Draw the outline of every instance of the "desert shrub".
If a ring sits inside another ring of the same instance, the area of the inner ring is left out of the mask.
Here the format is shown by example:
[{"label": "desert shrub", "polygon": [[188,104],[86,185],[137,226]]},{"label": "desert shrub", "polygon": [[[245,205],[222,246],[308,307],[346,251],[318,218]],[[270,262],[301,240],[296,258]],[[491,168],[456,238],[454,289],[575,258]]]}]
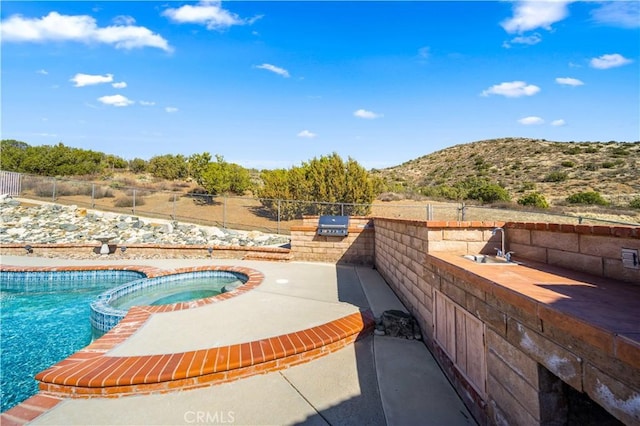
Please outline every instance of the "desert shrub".
[{"label": "desert shrub", "polygon": [[33,189],[35,195],[39,197],[51,197],[53,194],[53,183],[54,182],[51,181],[47,182],[40,182],[35,185]]},{"label": "desert shrub", "polygon": [[149,196],[153,193],[151,192],[146,190],[136,189],[129,189],[125,191],[125,195],[131,197],[135,196],[136,198],[140,197]]},{"label": "desert shrub", "polygon": [[536,186],[535,183],[526,181],[528,182],[523,182],[520,189],[523,192],[529,190],[535,190]]},{"label": "desert shrub", "polygon": [[450,200],[460,200],[462,197],[462,193],[459,188],[454,187],[446,185],[439,185],[435,186],[428,186],[420,188],[420,193],[426,197],[435,198],[442,198]]},{"label": "desert shrub", "polygon": [[566,198],[566,201],[572,204],[602,205],[604,206],[609,204],[601,195],[600,193],[593,191],[586,191],[573,194]]},{"label": "desert shrub", "polygon": [[[114,206],[119,208],[132,207],[134,206],[134,197],[128,196],[122,196],[124,197],[117,198],[114,202]],[[135,199],[135,204],[136,206],[140,206],[145,204],[145,202],[144,198],[136,196]]]},{"label": "desert shrub", "polygon": [[488,183],[487,184],[478,186],[469,190],[466,198],[474,200],[478,200],[484,203],[491,203],[499,201],[510,201],[510,196],[508,192],[502,187],[496,184]]},{"label": "desert shrub", "polygon": [[524,196],[517,200],[517,203],[524,206],[531,206],[544,209],[549,208],[549,204],[545,198],[541,193],[536,192],[532,192]]},{"label": "desert shrub", "polygon": [[625,147],[617,147],[615,148],[614,148],[610,151],[611,155],[615,157],[622,156],[627,156],[630,154]]},{"label": "desert shrub", "polygon": [[566,154],[571,155],[575,155],[581,153],[581,151],[580,147],[576,146],[574,146],[562,151]]},{"label": "desert shrub", "polygon": [[102,186],[100,187],[96,187],[95,189],[94,198],[96,199],[107,198],[111,198],[115,197],[115,196],[112,189],[108,187]]},{"label": "desert shrub", "polygon": [[385,202],[395,201],[399,201],[405,199],[404,195],[392,192],[386,192],[381,194],[376,198],[379,200]]},{"label": "desert shrub", "polygon": [[543,180],[545,182],[560,182],[565,181],[568,179],[568,175],[566,172],[560,171],[553,171],[546,175]]},{"label": "desert shrub", "polygon": [[640,196],[638,196],[634,198],[629,202],[629,207],[635,209],[640,209]]},{"label": "desert shrub", "polygon": [[584,169],[588,171],[596,171],[600,168],[598,164],[589,162],[591,163],[587,163],[584,165]]},{"label": "desert shrub", "polygon": [[58,182],[55,187],[55,190],[56,196],[72,196],[77,194],[78,193],[77,189],[74,185],[64,182]]},{"label": "desert shrub", "polygon": [[599,152],[599,149],[596,147],[588,147],[583,151],[586,153],[595,153]]},{"label": "desert shrub", "polygon": [[617,165],[615,163],[610,161],[607,161],[602,163],[602,168],[608,169],[613,168]]},{"label": "desert shrub", "polygon": [[571,168],[575,166],[575,163],[572,161],[562,161],[561,164],[561,166],[569,168]]}]

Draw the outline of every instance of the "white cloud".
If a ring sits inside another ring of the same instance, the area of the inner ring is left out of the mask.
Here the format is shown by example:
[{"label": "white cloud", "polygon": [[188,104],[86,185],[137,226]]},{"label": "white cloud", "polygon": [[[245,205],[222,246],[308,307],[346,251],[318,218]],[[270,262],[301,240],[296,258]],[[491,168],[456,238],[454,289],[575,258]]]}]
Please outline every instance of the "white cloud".
[{"label": "white cloud", "polygon": [[44,75],[48,75],[48,72],[46,70],[42,69],[41,69],[36,72],[39,74]]},{"label": "white cloud", "polygon": [[265,64],[267,63],[261,65],[255,66],[255,68],[268,70],[269,71],[273,72],[286,78],[290,77],[290,76],[289,72],[285,69],[269,64]]},{"label": "white cloud", "polygon": [[512,44],[516,44],[533,45],[540,43],[542,39],[539,33],[535,33],[528,36],[519,36],[515,37],[508,42],[503,43],[503,47],[510,48]]},{"label": "white cloud", "polygon": [[551,125],[555,127],[560,127],[566,125],[566,123],[564,119],[558,119],[551,122]]},{"label": "white cloud", "polygon": [[514,98],[525,96],[530,96],[534,95],[540,91],[540,87],[521,81],[514,81],[512,82],[505,82],[492,86],[481,93],[482,96],[497,95]]},{"label": "white cloud", "polygon": [[221,7],[221,3],[217,1],[202,1],[196,5],[185,5],[178,8],[173,8],[167,9],[161,14],[178,23],[188,23],[205,25],[210,30],[222,30],[235,25],[240,25],[251,24],[261,17],[260,16],[249,19],[242,19],[237,15],[226,10]]},{"label": "white cloud", "polygon": [[125,25],[130,26],[136,23],[135,19],[131,16],[125,15],[118,15],[120,16],[116,16],[113,20],[114,23],[118,25]]},{"label": "white cloud", "polygon": [[602,55],[597,58],[592,58],[590,61],[590,66],[597,69],[607,69],[621,66],[632,63],[633,61],[622,56],[622,55],[615,53],[617,54],[608,54]]},{"label": "white cloud", "polygon": [[75,83],[75,87],[82,87],[92,85],[107,83],[111,83],[113,80],[113,74],[99,75],[93,75],[78,73],[69,80],[74,83]]},{"label": "white cloud", "polygon": [[102,43],[112,45],[117,48],[128,49],[147,47],[153,47],[168,51],[173,51],[167,41],[161,36],[144,27],[128,25],[117,25],[105,27],[99,27],[93,17],[85,15],[62,15],[56,12],[51,12],[46,16],[39,18],[25,18],[20,15],[13,15],[0,24],[0,35],[4,41],[19,42],[72,41],[86,43]]},{"label": "white cloud", "polygon": [[125,82],[117,82],[112,84],[112,87],[119,89],[125,88],[127,87],[127,83]]},{"label": "white cloud", "polygon": [[359,118],[368,119],[376,119],[384,116],[382,115],[384,114],[379,114],[374,112],[362,109],[358,109],[352,114],[355,116]]},{"label": "white cloud", "polygon": [[139,104],[143,106],[154,106],[155,104],[155,102],[151,101],[139,101]]},{"label": "white cloud", "polygon": [[118,94],[118,95],[103,96],[97,99],[98,101],[104,104],[119,107],[123,107],[128,106],[135,103],[131,100],[130,100],[124,96]]},{"label": "white cloud", "polygon": [[552,24],[562,20],[568,16],[568,10],[567,5],[572,1],[562,0],[544,1],[534,0],[516,1],[513,10],[513,17],[512,17],[501,22],[501,26],[509,33],[521,33],[539,28],[550,30]]},{"label": "white cloud", "polygon": [[314,138],[318,135],[308,130],[303,130],[297,134],[298,137],[307,138]]},{"label": "white cloud", "polygon": [[636,1],[616,1],[614,2],[608,2],[603,4],[598,8],[592,11],[591,14],[594,20],[599,23],[626,28],[635,28],[640,27],[640,4]]},{"label": "white cloud", "polygon": [[165,111],[168,113],[174,113],[178,111],[178,108],[174,107],[165,107]]},{"label": "white cloud", "polygon": [[534,125],[543,124],[544,122],[545,121],[541,118],[536,116],[527,116],[529,117],[525,117],[518,120],[519,123],[525,125]]},{"label": "white cloud", "polygon": [[555,79],[556,83],[563,85],[576,86],[580,86],[585,84],[581,81],[581,80],[573,78],[567,77],[563,77],[565,78],[557,78]]}]

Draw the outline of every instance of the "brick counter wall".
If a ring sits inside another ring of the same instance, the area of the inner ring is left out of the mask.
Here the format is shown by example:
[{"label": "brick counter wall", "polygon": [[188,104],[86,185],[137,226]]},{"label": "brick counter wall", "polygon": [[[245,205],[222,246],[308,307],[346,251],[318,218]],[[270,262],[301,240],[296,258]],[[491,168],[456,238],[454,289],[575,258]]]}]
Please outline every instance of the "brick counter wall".
[{"label": "brick counter wall", "polygon": [[594,275],[640,284],[640,269],[623,268],[621,254],[623,248],[636,249],[640,250],[640,227],[629,227],[534,223],[509,223],[505,225],[509,249],[515,252],[514,259],[529,259],[544,263],[561,266],[568,269],[582,271]]}]

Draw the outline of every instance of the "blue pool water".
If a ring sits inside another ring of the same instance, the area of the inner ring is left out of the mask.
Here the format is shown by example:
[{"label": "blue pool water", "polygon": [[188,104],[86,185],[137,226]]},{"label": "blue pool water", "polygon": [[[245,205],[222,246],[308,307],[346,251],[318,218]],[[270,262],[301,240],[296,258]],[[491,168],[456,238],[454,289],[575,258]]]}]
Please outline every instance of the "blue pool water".
[{"label": "blue pool water", "polygon": [[140,273],[129,271],[90,271],[86,272],[38,272],[22,273],[4,272],[0,273],[0,339],[1,345],[0,368],[0,399],[2,412],[23,401],[37,392],[37,383],[34,378],[36,374],[65,358],[89,344],[92,338],[92,330],[89,319],[91,301],[99,294],[108,289],[144,277]]},{"label": "blue pool water", "polygon": [[[244,283],[236,277],[232,275],[228,276],[205,276],[201,278],[195,278],[175,279],[163,282],[154,286],[144,287],[137,291],[111,300],[109,304],[115,308],[129,310],[132,306],[149,305],[151,306],[187,302],[193,300],[216,296],[224,292],[226,288],[234,288]],[[180,274],[174,276],[180,278]],[[203,275],[206,273],[199,273]]]}]

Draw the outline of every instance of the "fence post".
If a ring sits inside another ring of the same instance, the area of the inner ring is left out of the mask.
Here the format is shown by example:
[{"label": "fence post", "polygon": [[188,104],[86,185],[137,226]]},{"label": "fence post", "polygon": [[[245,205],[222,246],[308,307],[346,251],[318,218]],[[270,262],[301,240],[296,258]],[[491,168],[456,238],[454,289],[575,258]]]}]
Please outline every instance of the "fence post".
[{"label": "fence post", "polygon": [[280,234],[280,228],[281,210],[281,201],[279,198],[277,201],[277,234]]},{"label": "fence post", "polygon": [[341,216],[344,216],[344,203],[341,203]]},{"label": "fence post", "polygon": [[52,202],[55,202],[56,198],[56,178],[53,178],[52,198]]},{"label": "fence post", "polygon": [[281,201],[279,198],[277,201],[277,234],[280,234],[280,228],[281,210]]},{"label": "fence post", "polygon": [[91,204],[91,207],[94,208],[95,206],[95,184],[92,184]]},{"label": "fence post", "polygon": [[433,220],[433,207],[431,204],[427,204],[427,220]]},{"label": "fence post", "polygon": [[223,196],[223,228],[226,229],[226,212],[227,202],[227,198],[226,194],[224,195]]},{"label": "fence post", "polygon": [[136,189],[133,189],[133,202],[132,211],[135,216],[136,200]]},{"label": "fence post", "polygon": [[172,210],[173,212],[172,219],[175,220],[176,220],[176,206],[177,194],[174,193]]},{"label": "fence post", "polygon": [[464,202],[462,203],[461,204],[461,208],[460,206],[459,210],[461,214],[461,218],[460,219],[461,221],[465,221],[466,217],[466,206]]}]

